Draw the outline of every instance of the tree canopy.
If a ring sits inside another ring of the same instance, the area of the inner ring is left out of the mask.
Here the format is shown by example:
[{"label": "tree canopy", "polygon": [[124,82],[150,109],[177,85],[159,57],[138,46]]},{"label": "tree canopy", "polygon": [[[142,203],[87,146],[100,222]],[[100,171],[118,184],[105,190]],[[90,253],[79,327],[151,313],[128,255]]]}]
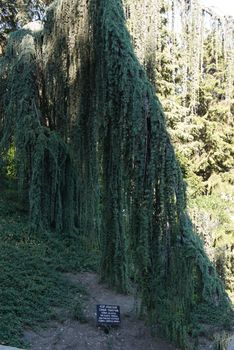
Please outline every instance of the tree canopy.
[{"label": "tree canopy", "polygon": [[8,34],[13,31],[20,28],[27,23],[32,20],[42,20],[45,10],[46,6],[48,6],[53,0],[26,0],[28,1],[20,0],[1,0],[0,3],[0,56],[4,49],[7,39]]}]

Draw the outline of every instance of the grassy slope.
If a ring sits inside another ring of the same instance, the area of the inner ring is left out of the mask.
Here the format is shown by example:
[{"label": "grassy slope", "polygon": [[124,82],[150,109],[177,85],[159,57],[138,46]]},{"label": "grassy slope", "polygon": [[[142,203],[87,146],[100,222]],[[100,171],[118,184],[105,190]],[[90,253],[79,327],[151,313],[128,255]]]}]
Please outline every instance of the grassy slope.
[{"label": "grassy slope", "polygon": [[84,248],[81,241],[75,237],[58,236],[52,233],[36,234],[29,233],[26,216],[15,199],[15,193],[10,191],[1,192],[0,205],[0,344],[4,344],[14,346],[22,346],[22,330],[28,327],[34,327],[40,323],[57,317],[54,310],[56,306],[66,306],[67,309],[73,302],[72,297],[78,290],[64,279],[61,272],[67,272],[78,271],[92,268],[93,264],[91,258],[84,253]]}]

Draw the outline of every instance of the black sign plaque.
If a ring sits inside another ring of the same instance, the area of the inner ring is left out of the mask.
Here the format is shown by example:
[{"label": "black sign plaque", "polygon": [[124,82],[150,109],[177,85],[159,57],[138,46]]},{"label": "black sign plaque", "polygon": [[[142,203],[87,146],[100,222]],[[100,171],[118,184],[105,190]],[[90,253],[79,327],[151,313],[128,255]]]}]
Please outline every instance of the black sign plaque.
[{"label": "black sign plaque", "polygon": [[100,325],[111,325],[109,326],[119,325],[120,323],[120,307],[116,305],[108,305],[100,304],[98,305],[97,306],[97,324]]}]

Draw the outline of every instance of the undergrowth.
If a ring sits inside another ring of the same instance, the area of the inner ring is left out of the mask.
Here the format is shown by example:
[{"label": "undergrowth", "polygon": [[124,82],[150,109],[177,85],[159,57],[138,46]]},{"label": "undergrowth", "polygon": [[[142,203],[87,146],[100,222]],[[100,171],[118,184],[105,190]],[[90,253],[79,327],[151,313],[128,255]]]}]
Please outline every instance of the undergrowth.
[{"label": "undergrowth", "polygon": [[94,259],[87,255],[84,248],[84,242],[80,241],[76,236],[56,235],[56,233],[33,233],[29,232],[25,210],[24,206],[16,199],[16,194],[13,189],[1,193],[0,204],[0,295],[0,343],[13,346],[25,346],[22,340],[23,330],[29,328],[33,328],[39,325],[45,325],[47,321],[57,318],[56,307],[63,308],[67,310],[71,309],[73,301],[74,295],[79,296],[76,302],[82,312],[82,295],[84,295],[83,289],[73,285],[63,276],[61,272],[73,272],[94,269],[95,265]]}]

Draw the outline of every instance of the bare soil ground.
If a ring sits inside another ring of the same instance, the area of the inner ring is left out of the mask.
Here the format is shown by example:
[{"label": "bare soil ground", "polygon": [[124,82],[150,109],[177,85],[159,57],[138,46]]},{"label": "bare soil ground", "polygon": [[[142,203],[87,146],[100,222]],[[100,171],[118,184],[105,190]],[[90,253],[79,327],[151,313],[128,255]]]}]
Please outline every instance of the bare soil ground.
[{"label": "bare soil ground", "polygon": [[[89,295],[86,302],[84,312],[87,322],[84,324],[72,319],[71,315],[67,314],[64,320],[60,322],[56,321],[50,323],[46,329],[41,329],[37,331],[27,330],[24,335],[25,341],[29,343],[32,350],[126,350],[176,350],[175,347],[159,339],[153,338],[142,320],[137,319],[134,310],[134,297],[119,294],[109,289],[104,285],[99,283],[98,275],[86,272],[74,275],[72,274],[66,274],[66,278],[79,285],[83,285],[87,290]],[[107,334],[100,328],[96,326],[96,304],[115,304],[120,306],[121,314],[121,326],[112,330]]]}]

